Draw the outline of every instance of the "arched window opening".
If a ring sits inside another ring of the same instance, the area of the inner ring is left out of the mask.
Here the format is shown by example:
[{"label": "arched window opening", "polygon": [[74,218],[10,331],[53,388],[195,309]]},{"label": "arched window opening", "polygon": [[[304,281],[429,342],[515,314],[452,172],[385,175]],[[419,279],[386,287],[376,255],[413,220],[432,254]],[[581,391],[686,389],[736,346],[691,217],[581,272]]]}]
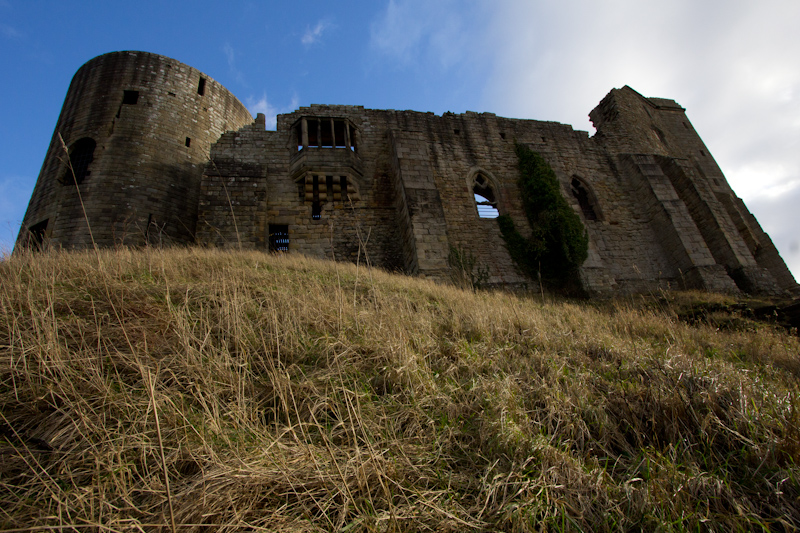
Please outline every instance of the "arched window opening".
[{"label": "arched window opening", "polygon": [[86,177],[90,175],[89,167],[93,160],[93,153],[97,143],[92,139],[87,137],[80,139],[73,144],[69,151],[70,168],[66,169],[62,182],[64,185],[75,184],[81,184]]},{"label": "arched window opening", "polygon": [[588,220],[595,221],[599,219],[598,215],[598,211],[595,206],[595,200],[584,184],[577,178],[573,178],[571,182],[571,192],[578,202],[585,219]]},{"label": "arched window opening", "polygon": [[477,208],[479,218],[497,218],[499,214],[497,207],[497,202],[495,194],[488,179],[481,174],[477,174],[473,184],[473,193]]}]

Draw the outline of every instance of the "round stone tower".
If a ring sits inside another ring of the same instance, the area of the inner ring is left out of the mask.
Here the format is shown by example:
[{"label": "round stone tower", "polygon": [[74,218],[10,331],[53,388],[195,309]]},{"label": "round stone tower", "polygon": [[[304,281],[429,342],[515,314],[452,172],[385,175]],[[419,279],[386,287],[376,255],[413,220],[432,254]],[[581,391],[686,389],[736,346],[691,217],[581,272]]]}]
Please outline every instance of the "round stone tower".
[{"label": "round stone tower", "polygon": [[194,239],[201,176],[212,145],[226,130],[235,130],[254,121],[250,113],[226,88],[197,70],[170,58],[145,52],[123,51],[101,55],[85,63],[73,77],[17,241],[18,245],[47,243],[68,248],[90,246],[92,241],[101,246],[153,243],[191,243]]}]

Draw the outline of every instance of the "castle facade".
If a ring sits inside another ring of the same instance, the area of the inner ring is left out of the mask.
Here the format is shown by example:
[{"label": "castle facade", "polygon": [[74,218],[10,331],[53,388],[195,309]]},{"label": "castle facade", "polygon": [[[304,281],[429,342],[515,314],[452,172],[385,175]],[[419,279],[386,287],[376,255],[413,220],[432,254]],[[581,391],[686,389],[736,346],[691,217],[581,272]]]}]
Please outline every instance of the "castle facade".
[{"label": "castle facade", "polygon": [[73,78],[16,244],[48,244],[67,248],[165,243],[270,249],[344,260],[369,260],[372,265],[435,279],[450,277],[448,258],[455,250],[487,271],[490,284],[514,286],[531,282],[519,273],[508,252],[495,217],[507,213],[523,234],[531,231],[520,200],[515,142],[526,145],[546,158],[560,181],[562,194],[582,220],[589,236],[589,256],[580,269],[580,282],[588,293],[638,292],[673,287],[778,295],[797,291],[797,285],[770,239],[734,192],[680,106],[672,100],[644,97],[627,86],[610,92],[589,115],[598,132],[593,136],[560,123],[505,118],[489,113],[435,114],[407,111],[366,109],[360,106],[311,105],[277,117],[277,131],[267,131],[263,114],[254,119],[233,95],[207,75],[170,58],[143,52],[115,52],[96,57],[81,67]]}]

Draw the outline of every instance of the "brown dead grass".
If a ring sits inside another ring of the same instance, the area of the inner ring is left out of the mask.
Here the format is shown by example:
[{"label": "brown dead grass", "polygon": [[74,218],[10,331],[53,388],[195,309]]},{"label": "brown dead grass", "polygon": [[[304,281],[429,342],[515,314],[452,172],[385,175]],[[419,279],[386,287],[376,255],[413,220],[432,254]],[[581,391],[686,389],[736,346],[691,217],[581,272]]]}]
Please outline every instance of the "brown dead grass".
[{"label": "brown dead grass", "polygon": [[3,530],[192,531],[274,530],[288,531],[643,530],[793,530],[800,525],[799,339],[767,324],[746,321],[746,327],[722,328],[707,319],[687,325],[663,298],[654,305],[621,302],[592,305],[486,292],[474,293],[379,271],[285,255],[192,249],[19,254],[0,261],[0,526]]}]

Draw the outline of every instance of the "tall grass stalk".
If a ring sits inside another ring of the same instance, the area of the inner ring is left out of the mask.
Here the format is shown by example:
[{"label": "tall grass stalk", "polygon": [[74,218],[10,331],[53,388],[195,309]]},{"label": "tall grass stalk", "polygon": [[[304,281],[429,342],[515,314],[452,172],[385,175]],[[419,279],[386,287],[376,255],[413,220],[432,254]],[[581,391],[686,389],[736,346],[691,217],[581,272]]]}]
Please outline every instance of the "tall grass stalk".
[{"label": "tall grass stalk", "polygon": [[[298,255],[197,249],[116,250],[20,252],[0,262],[0,527],[4,530],[336,531],[749,530],[761,528],[791,530],[800,526],[800,403],[799,338],[734,310],[728,297],[695,293],[594,304],[454,288],[370,268],[370,287],[353,265],[312,260]],[[716,310],[699,318],[686,312],[702,304]]]}]

